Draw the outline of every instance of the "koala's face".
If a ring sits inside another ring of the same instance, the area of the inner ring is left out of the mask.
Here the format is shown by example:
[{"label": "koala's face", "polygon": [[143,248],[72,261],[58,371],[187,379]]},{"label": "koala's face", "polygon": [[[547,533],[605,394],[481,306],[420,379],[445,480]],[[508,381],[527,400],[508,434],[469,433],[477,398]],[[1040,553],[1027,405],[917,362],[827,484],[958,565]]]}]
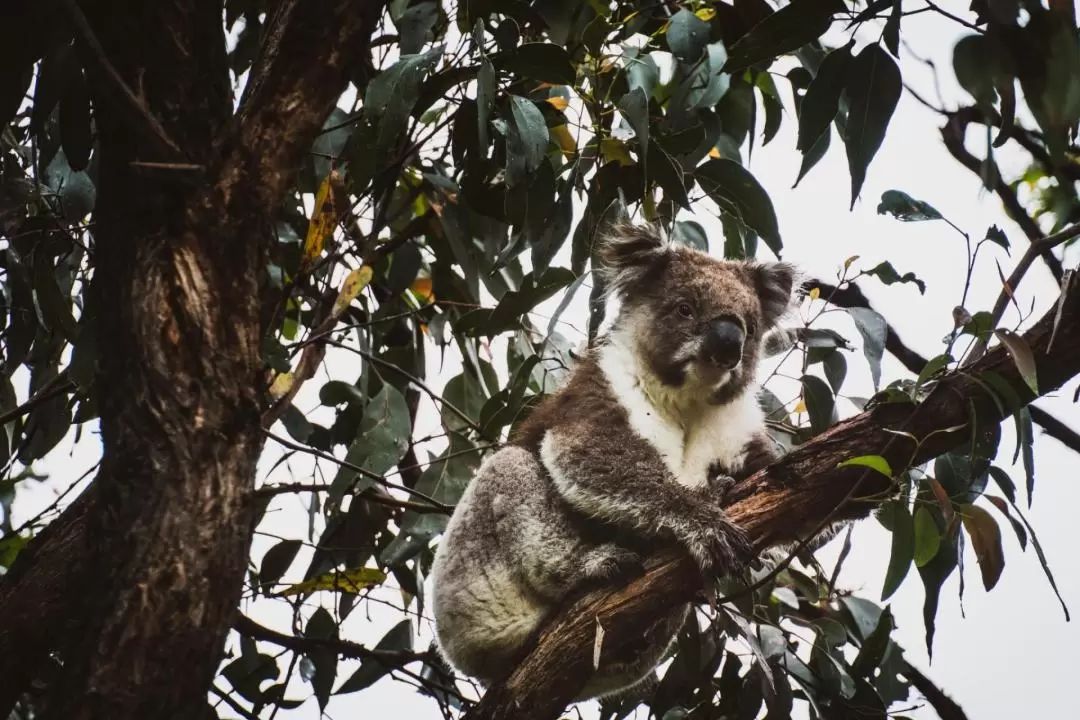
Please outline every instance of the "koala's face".
[{"label": "koala's face", "polygon": [[639,356],[666,386],[704,393],[711,402],[722,403],[738,394],[753,379],[763,338],[790,306],[795,280],[794,268],[786,264],[716,260],[701,252],[668,243],[650,228],[623,227],[602,247],[599,257],[605,278],[624,303],[616,326],[629,329]]}]

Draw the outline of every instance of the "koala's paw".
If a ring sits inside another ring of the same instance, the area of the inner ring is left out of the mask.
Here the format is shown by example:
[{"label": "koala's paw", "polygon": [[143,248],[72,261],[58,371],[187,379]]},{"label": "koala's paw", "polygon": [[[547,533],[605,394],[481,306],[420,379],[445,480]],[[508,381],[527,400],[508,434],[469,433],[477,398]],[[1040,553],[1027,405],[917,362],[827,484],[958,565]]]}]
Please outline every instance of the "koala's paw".
[{"label": "koala's paw", "polygon": [[606,543],[587,551],[583,561],[583,569],[587,578],[608,582],[629,580],[639,576],[644,572],[643,560],[639,554],[614,543]]},{"label": "koala's paw", "polygon": [[715,499],[722,502],[726,495],[736,483],[736,479],[733,477],[717,470],[718,471],[710,471],[707,480],[709,489]]},{"label": "koala's paw", "polygon": [[714,577],[736,573],[744,569],[752,556],[752,547],[744,531],[721,515],[721,517],[688,533],[684,540],[684,545],[706,577]]}]

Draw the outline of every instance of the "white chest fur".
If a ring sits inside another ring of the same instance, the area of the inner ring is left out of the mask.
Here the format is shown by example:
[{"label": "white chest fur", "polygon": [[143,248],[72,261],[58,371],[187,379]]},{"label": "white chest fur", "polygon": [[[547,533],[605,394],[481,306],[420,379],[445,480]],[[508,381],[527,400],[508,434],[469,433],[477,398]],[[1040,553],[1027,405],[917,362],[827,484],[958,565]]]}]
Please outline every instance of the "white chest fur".
[{"label": "white chest fur", "polygon": [[689,487],[700,487],[706,483],[709,467],[715,462],[734,469],[744,461],[746,444],[763,425],[763,416],[756,399],[755,388],[751,387],[731,402],[723,405],[710,405],[700,401],[707,391],[690,383],[679,389],[667,388],[655,380],[650,384],[630,347],[616,339],[601,350],[600,366],[627,413],[633,430],[656,449],[678,482]]}]

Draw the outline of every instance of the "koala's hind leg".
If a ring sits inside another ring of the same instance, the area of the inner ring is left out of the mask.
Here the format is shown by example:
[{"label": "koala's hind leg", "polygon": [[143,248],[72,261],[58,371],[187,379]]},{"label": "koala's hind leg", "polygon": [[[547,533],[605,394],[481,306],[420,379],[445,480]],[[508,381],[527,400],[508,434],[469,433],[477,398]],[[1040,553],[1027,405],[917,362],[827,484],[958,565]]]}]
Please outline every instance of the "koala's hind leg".
[{"label": "koala's hind leg", "polygon": [[492,512],[502,549],[520,574],[523,581],[539,596],[551,602],[560,602],[568,593],[589,581],[613,582],[632,577],[643,571],[642,558],[635,552],[612,541],[589,536],[588,530],[556,494],[543,468],[535,458],[529,455],[529,462],[520,462],[513,476],[499,478],[503,486],[493,493]]}]

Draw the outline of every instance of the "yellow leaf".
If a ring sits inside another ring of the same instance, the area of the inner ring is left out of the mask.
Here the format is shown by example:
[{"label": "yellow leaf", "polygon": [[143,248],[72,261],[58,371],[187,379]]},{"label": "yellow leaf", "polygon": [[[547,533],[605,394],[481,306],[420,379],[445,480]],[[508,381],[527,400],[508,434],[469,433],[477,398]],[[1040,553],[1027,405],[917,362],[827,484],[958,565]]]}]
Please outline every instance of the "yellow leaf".
[{"label": "yellow leaf", "polygon": [[568,99],[561,96],[556,96],[545,99],[549,104],[556,109],[561,111],[566,109],[568,105]]},{"label": "yellow leaf", "polygon": [[336,170],[331,170],[318,189],[315,199],[315,204],[305,240],[303,254],[303,260],[305,264],[317,258],[322,252],[326,239],[332,233],[337,222],[338,213],[337,208],[338,187],[341,183],[340,173]]},{"label": "yellow leaf", "polygon": [[618,139],[608,137],[601,140],[600,146],[601,154],[606,162],[616,161],[625,166],[632,165],[634,162],[630,155],[626,144]]},{"label": "yellow leaf", "polygon": [[431,277],[421,277],[415,279],[409,288],[418,301],[424,304],[429,304],[433,301],[432,282]]},{"label": "yellow leaf", "polygon": [[844,270],[848,269],[851,265],[853,263],[859,258],[859,255],[854,255],[845,260],[844,265]]},{"label": "yellow leaf", "polygon": [[335,301],[332,313],[335,317],[342,313],[368,284],[373,276],[373,268],[365,265],[354,270],[347,276]]},{"label": "yellow leaf", "polygon": [[804,413],[808,410],[804,400],[800,399],[796,405],[794,409],[794,413]]},{"label": "yellow leaf", "polygon": [[381,584],[386,578],[386,574],[377,569],[365,567],[340,571],[330,571],[314,578],[291,586],[276,594],[280,596],[285,596],[305,594],[321,590],[356,593],[369,586]]},{"label": "yellow leaf", "polygon": [[714,147],[709,150],[709,156],[713,158],[721,158],[722,154],[717,147]]},{"label": "yellow leaf", "polygon": [[714,8],[708,7],[697,10],[695,13],[696,16],[703,21],[708,22],[715,16],[716,12]]},{"label": "yellow leaf", "polygon": [[287,394],[291,388],[294,382],[294,376],[292,372],[278,373],[269,387],[269,392],[272,398],[279,399]]},{"label": "yellow leaf", "polygon": [[815,287],[810,290],[809,295],[810,300],[817,300],[820,296],[820,288]]},{"label": "yellow leaf", "polygon": [[562,124],[549,129],[550,134],[565,155],[569,157],[576,153],[577,148],[576,141],[570,132],[567,124]]}]

